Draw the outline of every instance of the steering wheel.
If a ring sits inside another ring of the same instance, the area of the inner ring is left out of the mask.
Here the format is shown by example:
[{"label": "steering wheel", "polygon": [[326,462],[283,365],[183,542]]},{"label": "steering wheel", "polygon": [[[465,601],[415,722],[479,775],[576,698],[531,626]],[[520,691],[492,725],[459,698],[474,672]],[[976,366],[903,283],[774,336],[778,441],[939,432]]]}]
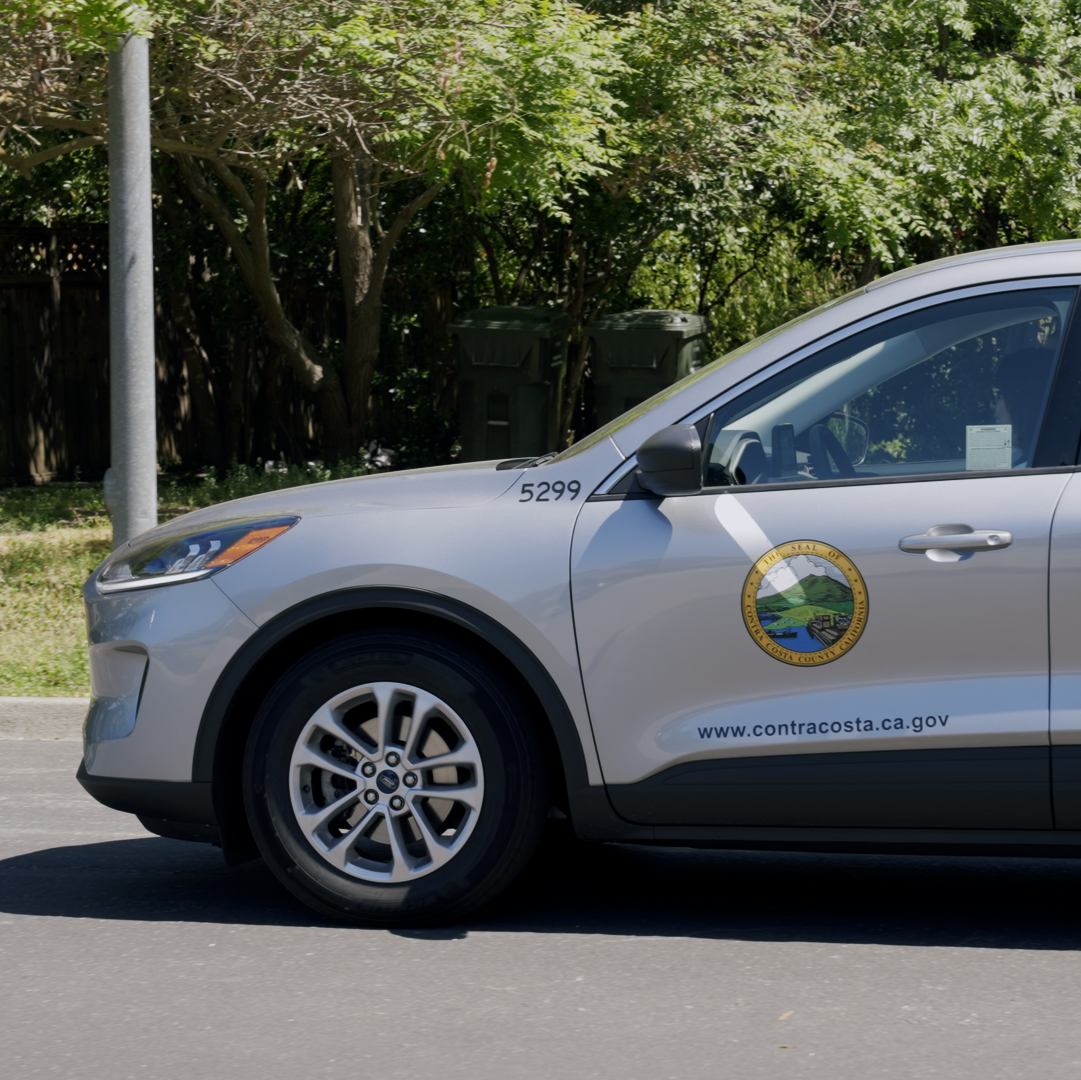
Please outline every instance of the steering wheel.
[{"label": "steering wheel", "polygon": [[810,459],[816,478],[821,480],[830,479],[833,475],[830,458],[836,468],[836,474],[841,478],[854,478],[856,473],[851,461],[842,445],[832,431],[825,424],[816,424],[810,430],[808,435]]}]

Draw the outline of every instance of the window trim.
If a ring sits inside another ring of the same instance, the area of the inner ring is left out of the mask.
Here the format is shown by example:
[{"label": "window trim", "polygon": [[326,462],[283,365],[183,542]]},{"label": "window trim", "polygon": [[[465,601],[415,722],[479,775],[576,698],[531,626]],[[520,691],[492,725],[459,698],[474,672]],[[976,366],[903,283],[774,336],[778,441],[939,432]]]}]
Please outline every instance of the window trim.
[{"label": "window trim", "polygon": [[895,477],[873,477],[837,478],[786,483],[703,487],[701,491],[674,496],[659,496],[647,491],[638,490],[594,494],[586,501],[603,502],[646,499],[660,501],[664,498],[692,498],[725,494],[736,494],[740,495],[781,491],[804,490],[828,488],[877,486],[893,484],[972,480],[991,478],[1013,477],[1018,478],[1037,475],[1081,473],[1081,465],[1061,465],[1007,470],[967,471],[926,474],[913,474]]}]

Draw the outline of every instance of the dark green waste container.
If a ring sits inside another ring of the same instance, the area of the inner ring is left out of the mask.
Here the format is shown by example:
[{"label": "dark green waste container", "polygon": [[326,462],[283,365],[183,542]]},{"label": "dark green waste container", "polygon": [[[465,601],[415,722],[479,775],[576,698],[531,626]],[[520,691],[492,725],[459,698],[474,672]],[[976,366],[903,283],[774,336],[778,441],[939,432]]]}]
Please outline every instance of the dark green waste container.
[{"label": "dark green waste container", "polygon": [[542,307],[491,307],[467,313],[449,326],[459,341],[459,413],[461,428],[461,449],[457,460],[466,461],[537,456],[556,448],[559,403],[565,365],[570,320],[564,314]]},{"label": "dark green waste container", "polygon": [[599,318],[586,328],[585,335],[592,340],[590,356],[597,427],[604,424],[700,367],[706,357],[709,322],[707,318],[696,314],[670,310],[632,310]]}]

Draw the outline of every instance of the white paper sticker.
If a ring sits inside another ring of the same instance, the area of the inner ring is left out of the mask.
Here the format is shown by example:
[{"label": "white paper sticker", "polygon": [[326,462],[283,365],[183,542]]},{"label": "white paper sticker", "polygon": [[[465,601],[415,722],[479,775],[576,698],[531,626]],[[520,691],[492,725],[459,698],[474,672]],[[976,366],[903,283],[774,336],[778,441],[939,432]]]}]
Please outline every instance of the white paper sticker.
[{"label": "white paper sticker", "polygon": [[1012,425],[1007,424],[999,425],[966,425],[966,470],[1002,470],[1012,468]]}]

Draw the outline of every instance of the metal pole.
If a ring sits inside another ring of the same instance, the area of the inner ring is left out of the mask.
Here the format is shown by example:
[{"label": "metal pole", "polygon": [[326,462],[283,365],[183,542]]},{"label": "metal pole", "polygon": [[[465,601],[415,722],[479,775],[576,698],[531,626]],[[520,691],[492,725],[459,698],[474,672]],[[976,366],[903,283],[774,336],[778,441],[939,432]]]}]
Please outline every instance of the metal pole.
[{"label": "metal pole", "polygon": [[113,549],[157,523],[156,394],[152,236],[149,74],[149,44],[147,39],[126,34],[109,57],[109,232],[111,466],[106,476],[106,502],[113,518]]}]

